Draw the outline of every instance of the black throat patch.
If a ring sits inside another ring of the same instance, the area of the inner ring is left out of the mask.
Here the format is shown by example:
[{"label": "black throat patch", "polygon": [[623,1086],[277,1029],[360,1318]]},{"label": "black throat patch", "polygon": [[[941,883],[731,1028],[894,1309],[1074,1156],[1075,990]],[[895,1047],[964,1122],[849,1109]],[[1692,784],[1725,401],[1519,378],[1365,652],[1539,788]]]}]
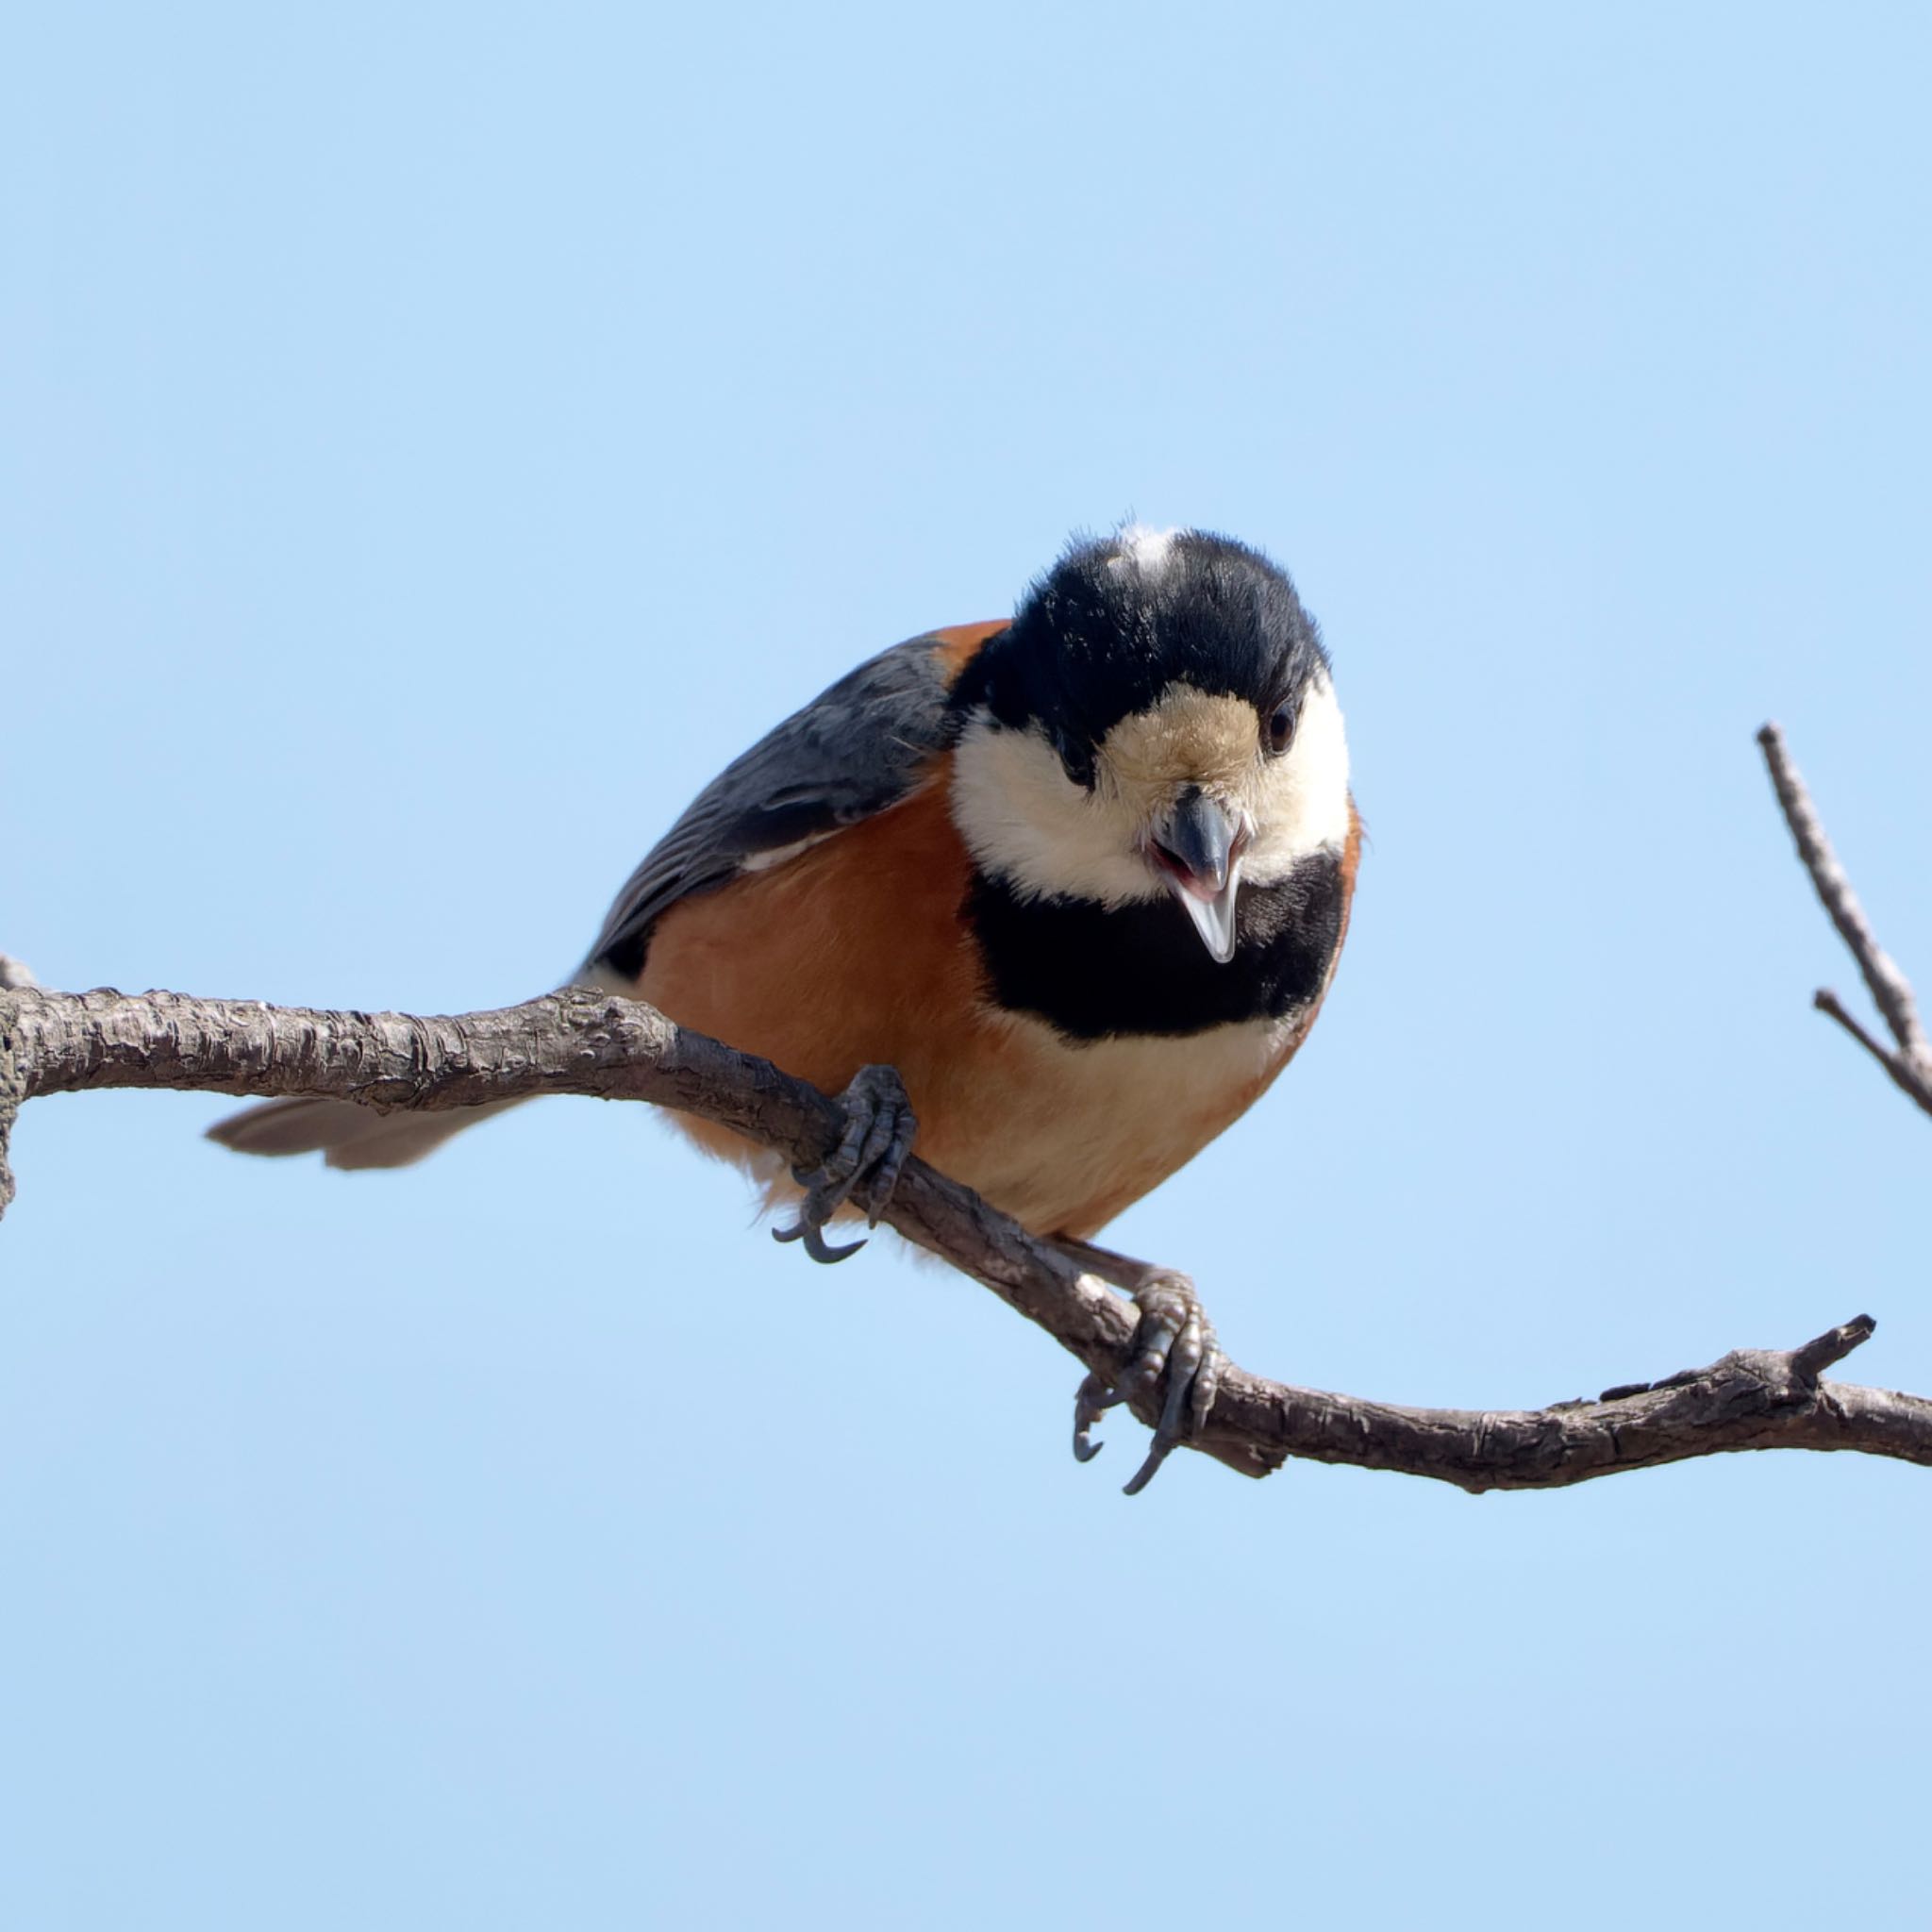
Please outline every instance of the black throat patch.
[{"label": "black throat patch", "polygon": [[1242,885],[1237,903],[1236,952],[1224,966],[1211,958],[1182,908],[1166,897],[1108,910],[1094,902],[1062,898],[1021,898],[1006,882],[976,874],[965,908],[974,930],[996,1005],[1040,1017],[1071,1040],[1085,1041],[1125,1036],[1183,1037],[1232,1023],[1278,1018],[1315,1000],[1325,984],[1341,938],[1346,903],[1340,857],[1320,852],[1299,861],[1286,878],[1271,885]]}]

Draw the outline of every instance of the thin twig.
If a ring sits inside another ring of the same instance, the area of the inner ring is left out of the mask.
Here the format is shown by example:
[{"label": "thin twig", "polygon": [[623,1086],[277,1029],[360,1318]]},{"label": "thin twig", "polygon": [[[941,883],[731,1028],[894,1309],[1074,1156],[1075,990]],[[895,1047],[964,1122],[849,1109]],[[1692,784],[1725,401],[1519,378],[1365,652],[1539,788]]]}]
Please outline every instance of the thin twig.
[{"label": "thin twig", "polygon": [[1805,782],[1793,764],[1778,725],[1768,722],[1757,734],[1774,791],[1802,861],[1827,913],[1852,955],[1896,1044],[1896,1051],[1884,1047],[1854,1020],[1834,993],[1821,988],[1813,1003],[1851,1032],[1885,1067],[1896,1084],[1928,1112],[1932,1112],[1932,1050],[1919,1018],[1913,990],[1904,973],[1879,944],[1848,877],[1829,841]]},{"label": "thin twig", "polygon": [[1890,1077],[1918,1106],[1932,1113],[1932,1070],[1922,1071],[1919,1064],[1903,1054],[1887,1047],[1874,1036],[1848,1011],[1833,990],[1822,988],[1813,994],[1813,1005],[1837,1022],[1879,1062]]},{"label": "thin twig", "polygon": [[[173,994],[0,992],[0,1062],[22,1098],[110,1087],[342,1098],[380,1107],[440,1110],[546,1091],[650,1100],[723,1123],[799,1164],[816,1164],[836,1141],[844,1119],[833,1100],[764,1062],[679,1027],[647,1006],[606,995],[569,991],[503,1010],[438,1018],[291,1009]],[[1932,1466],[1932,1401],[1818,1379],[1821,1372],[1871,1334],[1864,1316],[1790,1351],[1738,1350],[1704,1369],[1534,1410],[1486,1412],[1411,1408],[1284,1385],[1232,1368],[1224,1376],[1198,1448],[1248,1475],[1265,1475],[1291,1457],[1428,1476],[1472,1491],[1562,1487],[1609,1474],[1722,1452],[1779,1447],[1858,1451]],[[908,1163],[885,1217],[901,1234],[984,1283],[1100,1376],[1117,1380],[1132,1350],[1135,1312],[1093,1274],[915,1158]]]}]

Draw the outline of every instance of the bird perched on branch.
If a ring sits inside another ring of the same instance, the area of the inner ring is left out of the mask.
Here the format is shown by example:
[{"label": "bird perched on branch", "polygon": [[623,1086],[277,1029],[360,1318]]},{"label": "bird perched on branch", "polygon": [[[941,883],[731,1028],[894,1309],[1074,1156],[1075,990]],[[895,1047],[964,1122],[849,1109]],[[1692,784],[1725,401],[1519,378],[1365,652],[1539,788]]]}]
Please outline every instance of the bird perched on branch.
[{"label": "bird perched on branch", "polygon": [[[724,1127],[680,1116],[694,1141],[750,1168],[798,1217],[776,1233],[828,1261],[852,1252],[824,1241],[828,1221],[883,1208],[916,1133],[925,1159],[1134,1294],[1142,1313],[1134,1365],[1110,1390],[1089,1378],[1076,1407],[1076,1452],[1101,1408],[1166,1387],[1155,1450],[1132,1489],[1206,1416],[1222,1357],[1187,1278],[1093,1247],[1088,1238],[1188,1160],[1258,1099],[1307,1035],[1329,983],[1345,933],[1359,846],[1343,724],[1322,644],[1287,575],[1257,552],[1217,535],[1129,527],[1104,541],[1076,541],[1006,620],[932,631],[871,658],[725,768],[643,860],[617,898],[578,977],[627,994],[844,1097],[848,1132],[822,1170],[792,1175]],[[258,1106],[211,1130],[226,1145],[260,1155],[323,1151],[337,1168],[403,1166],[488,1112],[380,1114],[347,1102],[292,1099]]]}]

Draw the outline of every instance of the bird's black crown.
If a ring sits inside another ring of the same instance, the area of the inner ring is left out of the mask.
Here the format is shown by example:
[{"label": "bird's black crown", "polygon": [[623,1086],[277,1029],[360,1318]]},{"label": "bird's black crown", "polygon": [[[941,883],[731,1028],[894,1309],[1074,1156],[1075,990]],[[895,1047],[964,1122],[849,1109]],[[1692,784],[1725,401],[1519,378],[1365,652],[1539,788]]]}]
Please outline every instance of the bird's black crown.
[{"label": "bird's black crown", "polygon": [[1307,680],[1327,662],[1316,629],[1286,573],[1260,553],[1232,540],[1204,532],[1183,531],[1163,538],[1135,531],[1103,540],[1079,540],[1024,596],[1010,628],[990,641],[967,669],[952,695],[956,711],[986,709],[1001,726],[1044,726],[1071,776],[1091,785],[1094,749],[1117,722],[1148,708],[1174,683],[1247,699],[1264,719],[1280,707],[1295,705]]}]

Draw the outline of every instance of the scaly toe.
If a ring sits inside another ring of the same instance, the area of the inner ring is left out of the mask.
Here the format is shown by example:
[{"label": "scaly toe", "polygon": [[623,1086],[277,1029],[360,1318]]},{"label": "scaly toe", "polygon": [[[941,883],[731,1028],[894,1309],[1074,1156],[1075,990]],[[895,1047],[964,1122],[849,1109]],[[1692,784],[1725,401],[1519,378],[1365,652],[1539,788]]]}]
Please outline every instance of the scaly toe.
[{"label": "scaly toe", "polygon": [[1111,1388],[1091,1374],[1076,1392],[1074,1449],[1078,1460],[1090,1461],[1103,1445],[1091,1440],[1091,1425],[1107,1408],[1152,1396],[1166,1376],[1160,1417],[1146,1458],[1123,1491],[1134,1496],[1146,1487],[1174,1447],[1199,1435],[1211,1407],[1225,1359],[1191,1285],[1183,1275],[1160,1274],[1148,1279],[1133,1297],[1141,1314],[1129,1364]]},{"label": "scaly toe", "polygon": [[1083,1380],[1076,1393],[1074,1439],[1074,1454],[1078,1461],[1089,1462],[1102,1451],[1106,1444],[1091,1441],[1091,1430],[1108,1407],[1120,1399],[1099,1376],[1090,1373]]},{"label": "scaly toe", "polygon": [[802,1241],[813,1260],[831,1264],[848,1257],[865,1244],[863,1241],[843,1244],[827,1243],[822,1231],[834,1214],[858,1193],[874,1226],[890,1198],[916,1133],[916,1122],[898,1074],[889,1066],[863,1067],[841,1095],[846,1118],[840,1143],[818,1169],[793,1172],[805,1193],[796,1222],[772,1232],[780,1242]]},{"label": "scaly toe", "polygon": [[908,1106],[900,1108],[891,1116],[891,1130],[885,1147],[877,1158],[866,1189],[865,1199],[869,1226],[876,1226],[897,1186],[906,1161],[910,1155],[917,1132],[917,1122]]}]

